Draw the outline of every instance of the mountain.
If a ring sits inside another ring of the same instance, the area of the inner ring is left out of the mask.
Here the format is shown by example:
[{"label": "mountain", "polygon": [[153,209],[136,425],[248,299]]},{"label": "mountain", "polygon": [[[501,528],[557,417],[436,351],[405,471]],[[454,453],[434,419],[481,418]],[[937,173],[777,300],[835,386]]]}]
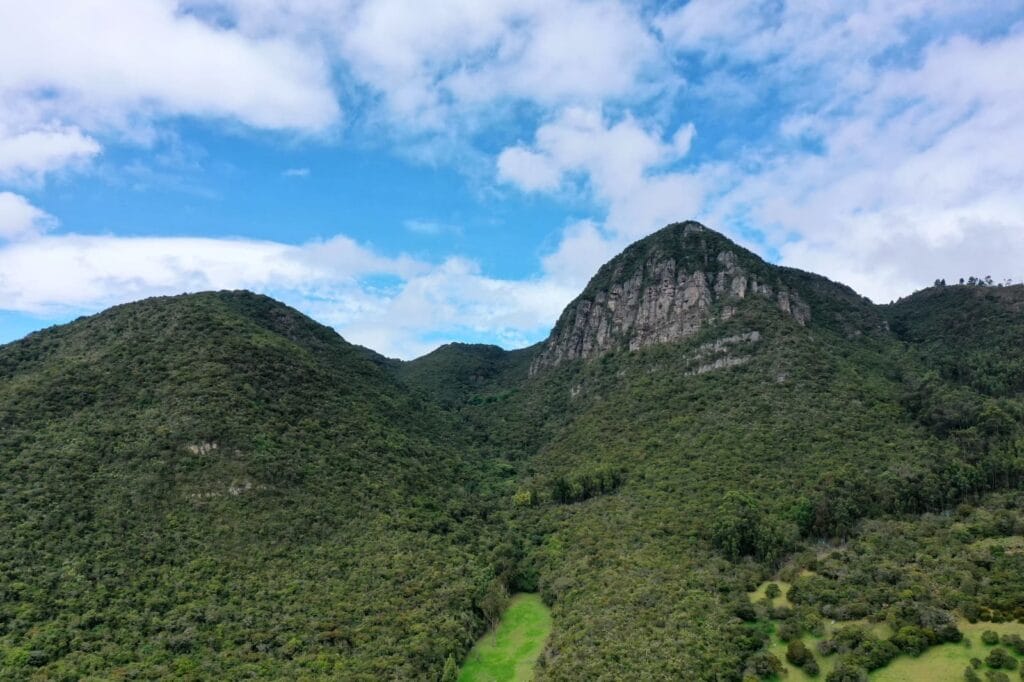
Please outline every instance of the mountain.
[{"label": "mountain", "polygon": [[493,578],[485,511],[469,491],[485,473],[465,456],[444,413],[407,392],[362,349],[346,343],[335,332],[268,298],[240,291],[145,300],[39,333],[0,349],[0,481],[0,575],[4,575],[0,643],[8,658],[48,678],[179,677],[295,677],[301,674],[330,674],[347,679],[416,678],[441,667],[447,653],[472,640],[487,624],[477,608]]},{"label": "mountain", "polygon": [[[771,679],[788,640],[815,638],[837,653],[815,660],[854,679],[894,659],[963,636],[964,621],[1024,619],[1024,553],[1012,549],[1024,530],[1024,287],[938,286],[882,307],[821,276],[772,265],[701,224],[668,225],[605,264],[541,343],[523,350],[450,343],[411,363],[387,360],[273,300],[240,291],[143,300],[0,346],[0,536],[12,539],[0,547],[0,677],[66,677],[438,679],[449,654],[458,660],[499,615],[510,591],[539,591],[552,610],[555,628],[536,671],[537,679]],[[788,587],[785,609],[748,596],[769,577]]]}]

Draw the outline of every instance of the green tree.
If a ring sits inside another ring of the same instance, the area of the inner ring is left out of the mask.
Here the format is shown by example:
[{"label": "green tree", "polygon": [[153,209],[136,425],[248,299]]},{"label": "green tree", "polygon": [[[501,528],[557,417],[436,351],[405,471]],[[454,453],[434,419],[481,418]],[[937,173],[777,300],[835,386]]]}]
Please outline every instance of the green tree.
[{"label": "green tree", "polygon": [[449,654],[446,659],[440,680],[440,682],[457,682],[459,674],[459,670],[453,655]]},{"label": "green tree", "polygon": [[788,662],[795,666],[800,667],[804,666],[809,659],[813,659],[813,655],[801,640],[794,640],[789,642],[786,653],[786,658]]}]

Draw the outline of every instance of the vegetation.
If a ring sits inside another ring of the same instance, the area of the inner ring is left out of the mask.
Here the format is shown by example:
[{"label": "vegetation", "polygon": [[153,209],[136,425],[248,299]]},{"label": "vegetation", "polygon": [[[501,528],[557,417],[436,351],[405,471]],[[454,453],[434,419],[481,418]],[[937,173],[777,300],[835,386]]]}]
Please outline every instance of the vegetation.
[{"label": "vegetation", "polygon": [[464,662],[459,678],[460,682],[518,682],[532,679],[534,665],[541,653],[552,626],[550,611],[537,594],[520,594],[513,597],[495,629],[477,643]]},{"label": "vegetation", "polygon": [[[642,261],[644,249],[669,250],[685,265],[715,269],[715,250],[734,247],[744,268],[780,280],[811,306],[812,320],[804,327],[763,297],[747,297],[722,321],[679,343],[616,352],[526,376],[537,347],[508,353],[491,346],[451,344],[409,364],[382,358],[270,299],[239,291],[147,300],[35,334],[0,349],[0,677],[17,679],[208,678],[468,679],[483,658],[467,653],[480,635],[514,625],[525,596],[503,617],[513,592],[537,592],[550,612],[551,632],[531,671],[539,680],[654,679],[895,679],[915,669],[952,679],[1020,674],[1024,597],[1024,287],[940,286],[882,308],[821,277],[767,265],[714,233],[680,239],[686,226],[675,226],[622,256]],[[742,364],[698,375],[689,371],[700,345],[752,331],[761,337]],[[625,261],[611,261],[594,279],[612,282]]]},{"label": "vegetation", "polygon": [[504,474],[465,454],[443,412],[406,392],[361,350],[343,342],[334,332],[269,299],[239,292],[149,300],[36,334],[0,350],[0,634],[3,676],[60,679],[131,677],[200,678],[334,676],[348,679],[425,678],[439,674],[448,654],[462,655],[505,605],[495,568],[502,523],[481,500],[483,483],[500,485]]}]

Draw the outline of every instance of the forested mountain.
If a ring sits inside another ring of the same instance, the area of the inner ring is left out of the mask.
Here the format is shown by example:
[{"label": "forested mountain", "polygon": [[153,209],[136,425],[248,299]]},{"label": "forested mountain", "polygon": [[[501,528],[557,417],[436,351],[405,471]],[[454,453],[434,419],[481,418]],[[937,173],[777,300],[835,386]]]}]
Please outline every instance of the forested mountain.
[{"label": "forested mountain", "polygon": [[184,678],[295,677],[303,672],[351,679],[418,678],[441,666],[444,653],[466,646],[485,625],[486,597],[493,572],[490,548],[501,527],[486,520],[486,481],[499,480],[462,440],[442,410],[412,396],[360,349],[344,342],[335,332],[264,296],[229,292],[147,300],[30,336],[0,349],[0,592],[0,640],[4,675],[15,679],[33,672],[44,678],[180,677]]},{"label": "forested mountain", "polygon": [[[385,361],[273,300],[240,291],[144,300],[0,347],[0,531],[0,667],[8,677],[333,677],[339,679],[439,679],[448,655],[458,660],[500,612],[509,591],[539,591],[554,611],[554,631],[536,672],[539,680],[772,679],[782,665],[769,651],[774,641],[817,637],[830,655],[828,679],[857,679],[897,657],[959,638],[958,622],[1024,618],[1024,551],[1014,550],[1024,527],[1024,287],[958,286],[932,288],[882,307],[823,277],[775,266],[697,223],[681,223],[643,239],[603,266],[539,346],[508,352],[492,346],[449,344],[413,362]],[[790,584],[785,608],[747,596],[769,577]]]}]

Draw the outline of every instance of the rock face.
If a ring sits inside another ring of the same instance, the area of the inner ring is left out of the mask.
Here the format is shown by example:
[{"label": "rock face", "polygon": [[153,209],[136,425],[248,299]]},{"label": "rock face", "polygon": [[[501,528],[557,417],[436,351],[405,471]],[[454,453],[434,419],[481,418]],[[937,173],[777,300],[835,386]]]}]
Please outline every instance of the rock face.
[{"label": "rock face", "polygon": [[810,306],[774,272],[774,268],[717,233],[693,222],[672,225],[631,246],[601,269],[581,295],[567,307],[530,368],[531,375],[572,360],[591,358],[613,350],[635,350],[655,344],[672,342],[690,337],[709,324],[732,317],[740,303],[749,297],[760,297],[774,302],[782,313],[803,326],[811,319]]}]

